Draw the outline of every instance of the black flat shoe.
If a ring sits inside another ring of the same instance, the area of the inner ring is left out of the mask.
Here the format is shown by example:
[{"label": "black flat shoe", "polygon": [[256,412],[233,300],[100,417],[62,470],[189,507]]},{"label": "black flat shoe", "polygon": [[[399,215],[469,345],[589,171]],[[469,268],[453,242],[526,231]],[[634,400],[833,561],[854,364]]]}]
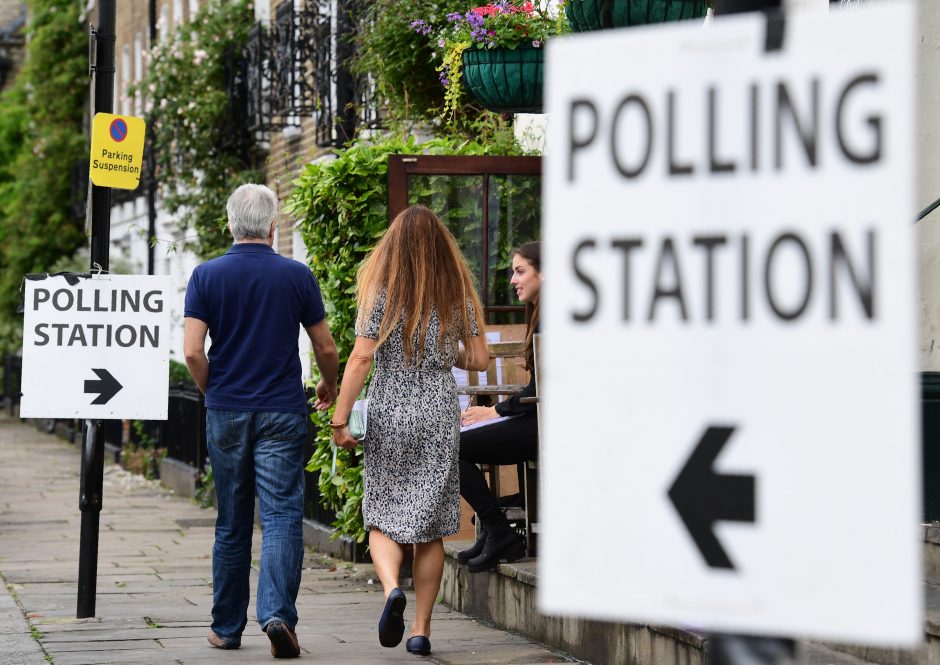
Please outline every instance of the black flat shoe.
[{"label": "black flat shoe", "polygon": [[406,606],[406,596],[397,586],[388,596],[383,612],[378,625],[379,641],[383,647],[394,647],[400,644],[403,637],[404,629],[403,613]]},{"label": "black flat shoe", "polygon": [[411,653],[422,656],[426,656],[430,654],[431,650],[431,645],[429,639],[426,637],[420,635],[409,638],[406,643],[406,650]]}]

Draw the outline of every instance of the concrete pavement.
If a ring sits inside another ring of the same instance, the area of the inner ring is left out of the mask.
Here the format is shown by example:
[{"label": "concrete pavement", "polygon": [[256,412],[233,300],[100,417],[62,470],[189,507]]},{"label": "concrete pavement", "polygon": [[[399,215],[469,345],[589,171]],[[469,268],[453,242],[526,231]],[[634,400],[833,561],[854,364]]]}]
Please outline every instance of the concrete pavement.
[{"label": "concrete pavement", "polygon": [[[254,621],[254,604],[249,609],[249,623],[239,651],[213,650],[206,642],[211,604],[211,548],[215,514],[113,465],[106,467],[98,565],[96,618],[75,619],[80,522],[78,506],[80,457],[78,448],[17,421],[0,420],[0,571],[7,589],[0,592],[0,665],[55,665],[252,663],[272,662],[268,641]],[[378,646],[375,626],[382,608],[382,596],[371,566],[333,560],[308,552],[298,604],[300,619],[297,630],[302,648],[301,661],[325,663],[438,663],[444,665],[532,664],[568,662],[572,660],[520,636],[493,629],[440,605],[435,608],[431,656],[425,660],[407,653],[403,645],[389,650]],[[253,552],[255,563],[260,556],[260,532],[256,530]],[[409,592],[408,620],[413,612],[413,594]],[[253,570],[252,591],[258,579]]]}]

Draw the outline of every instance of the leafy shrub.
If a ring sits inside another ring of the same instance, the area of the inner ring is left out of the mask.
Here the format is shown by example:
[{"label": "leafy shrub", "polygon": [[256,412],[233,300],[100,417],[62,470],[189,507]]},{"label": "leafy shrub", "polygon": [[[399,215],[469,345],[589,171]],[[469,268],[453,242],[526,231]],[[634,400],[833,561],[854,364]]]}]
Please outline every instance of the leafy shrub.
[{"label": "leafy shrub", "polygon": [[205,467],[199,474],[196,479],[196,487],[194,499],[193,499],[196,504],[203,508],[209,508],[215,506],[215,489],[214,476],[211,464],[207,463]]},{"label": "leafy shrub", "polygon": [[178,386],[194,390],[198,389],[189,372],[188,367],[184,364],[171,359],[169,362],[169,384],[171,387]]},{"label": "leafy shrub", "polygon": [[28,7],[30,19],[26,29],[27,43],[25,64],[13,83],[0,94],[0,351],[12,352],[20,343],[22,321],[16,313],[21,280],[26,273],[47,271],[56,260],[69,255],[85,243],[84,220],[75,218],[71,210],[72,193],[69,170],[73,165],[87,158],[83,122],[88,81],[88,35],[79,22],[80,3],[69,0],[29,0]]},{"label": "leafy shrub", "polygon": [[132,433],[131,439],[122,446],[120,454],[120,465],[127,471],[141,475],[150,480],[159,478],[160,463],[167,453],[166,449],[155,447],[156,439],[148,429],[147,421],[137,420],[131,421]]}]

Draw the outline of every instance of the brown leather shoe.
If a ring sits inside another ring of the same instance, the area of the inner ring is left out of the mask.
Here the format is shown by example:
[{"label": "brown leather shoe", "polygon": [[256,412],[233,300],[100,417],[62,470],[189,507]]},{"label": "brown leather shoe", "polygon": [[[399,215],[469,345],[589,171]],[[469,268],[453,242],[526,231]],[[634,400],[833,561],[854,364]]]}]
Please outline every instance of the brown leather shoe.
[{"label": "brown leather shoe", "polygon": [[207,637],[208,641],[213,647],[226,650],[233,649],[238,649],[240,646],[240,641],[233,640],[232,638],[225,638],[217,635],[214,631],[210,630]]},{"label": "brown leather shoe", "polygon": [[280,621],[275,620],[266,625],[264,629],[271,643],[271,652],[273,657],[278,658],[297,658],[300,654],[300,649],[298,640],[295,632]]}]

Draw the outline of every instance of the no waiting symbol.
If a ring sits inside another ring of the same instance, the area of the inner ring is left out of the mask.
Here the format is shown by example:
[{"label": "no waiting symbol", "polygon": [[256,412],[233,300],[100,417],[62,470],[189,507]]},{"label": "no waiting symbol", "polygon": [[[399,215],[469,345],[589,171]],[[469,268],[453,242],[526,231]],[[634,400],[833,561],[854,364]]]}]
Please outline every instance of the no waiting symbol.
[{"label": "no waiting symbol", "polygon": [[126,122],[122,119],[114,119],[110,125],[110,135],[115,142],[122,142],[127,137],[128,131]]}]

